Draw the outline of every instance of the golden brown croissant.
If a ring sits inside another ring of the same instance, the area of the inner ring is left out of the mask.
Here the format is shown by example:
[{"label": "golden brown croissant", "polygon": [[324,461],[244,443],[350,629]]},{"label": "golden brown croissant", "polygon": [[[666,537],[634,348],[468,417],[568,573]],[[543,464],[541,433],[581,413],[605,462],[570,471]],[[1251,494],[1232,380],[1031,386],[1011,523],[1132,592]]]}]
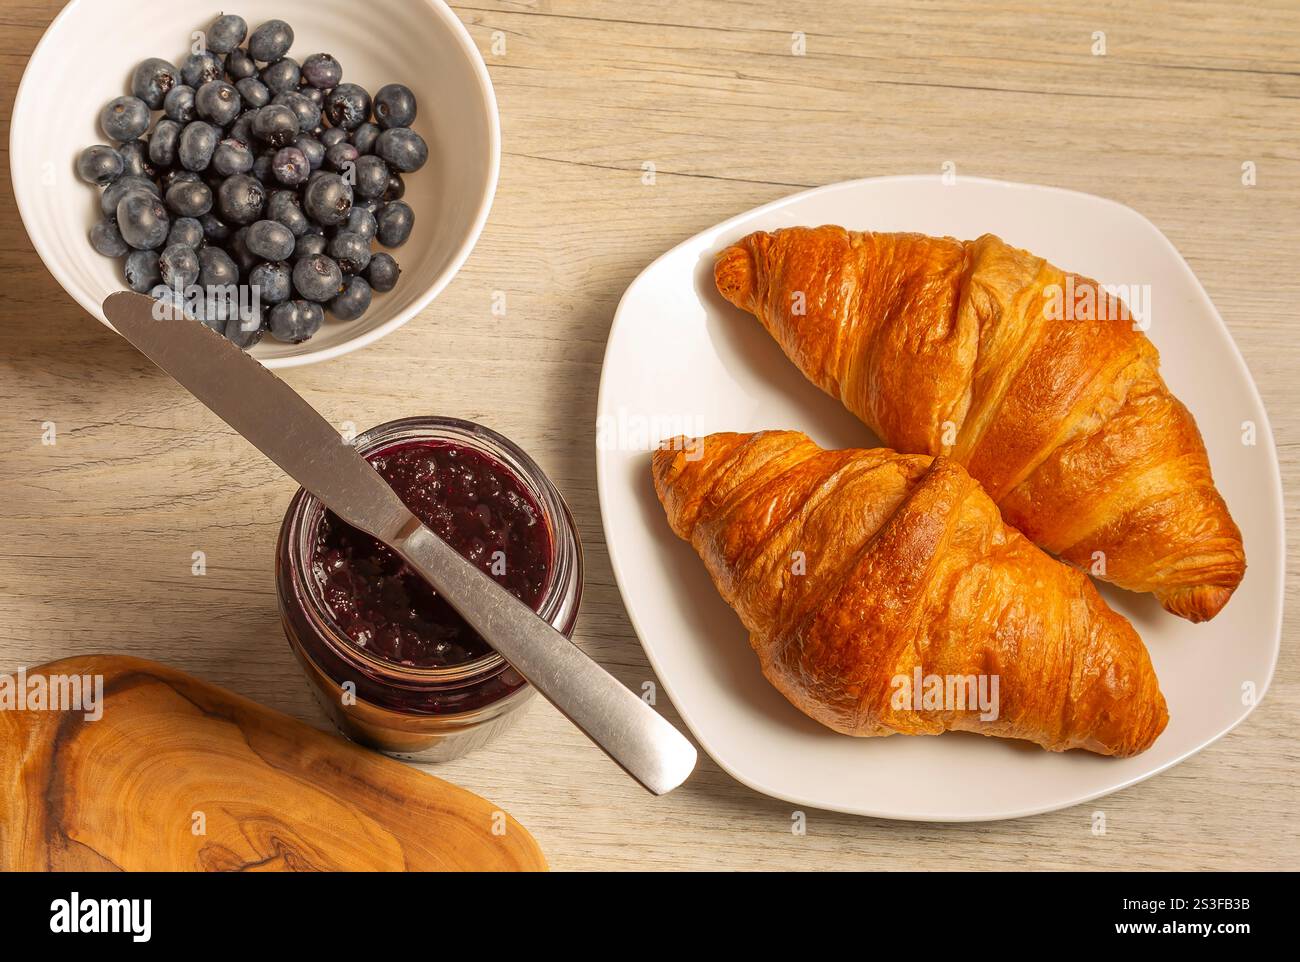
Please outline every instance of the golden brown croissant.
[{"label": "golden brown croissant", "polygon": [[[948,458],[898,454],[884,449],[824,451],[800,432],[774,431],[755,434],[715,434],[696,440],[677,439],[653,455],[653,481],[674,532],[696,547],[723,598],[740,614],[765,676],[794,706],[835,731],[853,735],[937,734],[949,729],[1031,740],[1052,751],[1081,748],[1124,757],[1148,748],[1167,724],[1166,706],[1145,647],[1128,622],[1105,605],[1087,576],[1052,559],[1003,522],[996,507],[964,469]],[[933,678],[946,690],[954,679],[982,683],[996,696],[996,718],[972,702],[918,700],[914,679],[934,691]]]},{"label": "golden brown croissant", "polygon": [[1241,534],[1214,485],[1204,445],[1190,412],[1170,393],[1158,372],[1158,352],[1129,314],[1126,304],[1089,279],[1069,274],[988,234],[972,242],[913,234],[860,233],[829,226],[753,233],[720,253],[715,266],[716,287],[734,304],[756,316],[810,381],[841,401],[893,449],[953,457],[981,482],[1008,522],[1056,556],[1130,590],[1154,593],[1167,610],[1196,622],[1211,618],[1222,608],[1245,573]]}]

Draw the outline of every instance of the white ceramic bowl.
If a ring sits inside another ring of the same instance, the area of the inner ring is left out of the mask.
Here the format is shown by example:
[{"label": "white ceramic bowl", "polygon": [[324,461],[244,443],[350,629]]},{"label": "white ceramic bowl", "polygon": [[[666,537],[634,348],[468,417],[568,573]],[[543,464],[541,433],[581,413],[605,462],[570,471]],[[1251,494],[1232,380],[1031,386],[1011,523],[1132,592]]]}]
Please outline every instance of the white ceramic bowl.
[{"label": "white ceramic bowl", "polygon": [[[400,82],[414,90],[420,108],[414,127],[430,145],[430,160],[422,170],[406,176],[406,200],[416,212],[416,224],[408,242],[393,252],[403,272],[393,292],[375,295],[371,309],[358,321],[343,322],[328,317],[320,332],[302,345],[288,345],[265,338],[252,352],[270,368],[290,367],[336,357],[375,341],[413,317],[445,287],[468,256],[486,220],[496,186],[499,166],[499,121],[494,93],[485,65],[466,29],[442,0],[368,0],[363,4],[324,3],[319,0],[249,0],[225,10],[243,15],[251,30],[270,18],[286,20],[296,32],[290,55],[300,61],[314,52],[331,52],[343,66],[344,80],[359,83],[372,93],[385,83]],[[15,101],[10,134],[11,173],[20,214],[34,247],[58,282],[89,312],[107,325],[100,304],[109,293],[125,288],[121,260],[101,256],[90,247],[86,234],[99,216],[99,190],[76,177],[75,160],[85,146],[106,141],[96,119],[105,102],[129,92],[130,72],[145,58],[158,55],[178,64],[189,51],[192,32],[204,30],[224,8],[196,0],[72,0],[51,24],[28,63]],[[78,67],[90,63],[108,65],[102,72]]]}]

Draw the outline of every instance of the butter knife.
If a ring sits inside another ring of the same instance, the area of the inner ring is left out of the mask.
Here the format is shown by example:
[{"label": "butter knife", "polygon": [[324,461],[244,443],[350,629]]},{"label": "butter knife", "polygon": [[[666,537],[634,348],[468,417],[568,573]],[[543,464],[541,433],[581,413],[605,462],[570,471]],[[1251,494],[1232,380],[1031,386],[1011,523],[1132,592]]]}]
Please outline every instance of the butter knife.
[{"label": "butter knife", "polygon": [[433,586],[492,647],[621,767],[653,794],[664,794],[681,784],[693,770],[697,755],[691,743],[659,714],[571,643],[567,638],[425,527],[406,507],[379,473],[311,406],[279,378],[225,338],[200,323],[182,318],[155,319],[155,299],[141,294],[118,291],[104,300],[103,311],[115,330],[346,522],[389,545]]}]

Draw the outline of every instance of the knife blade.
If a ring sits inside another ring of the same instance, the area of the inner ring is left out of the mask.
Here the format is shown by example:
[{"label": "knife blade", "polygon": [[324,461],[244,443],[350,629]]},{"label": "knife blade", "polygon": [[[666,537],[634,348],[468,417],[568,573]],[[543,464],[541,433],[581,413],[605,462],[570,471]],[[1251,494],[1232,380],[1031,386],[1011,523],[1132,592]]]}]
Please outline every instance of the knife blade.
[{"label": "knife blade", "polygon": [[530,608],[451,548],[414,516],[378,472],[306,400],[244,351],[205,325],[182,317],[157,317],[155,300],[143,294],[116,292],[103,301],[105,316],[121,335],[346,522],[389,545],[436,589],[480,635],[598,746],[653,794],[664,794],[683,782],[696,765],[696,750],[681,733]]}]

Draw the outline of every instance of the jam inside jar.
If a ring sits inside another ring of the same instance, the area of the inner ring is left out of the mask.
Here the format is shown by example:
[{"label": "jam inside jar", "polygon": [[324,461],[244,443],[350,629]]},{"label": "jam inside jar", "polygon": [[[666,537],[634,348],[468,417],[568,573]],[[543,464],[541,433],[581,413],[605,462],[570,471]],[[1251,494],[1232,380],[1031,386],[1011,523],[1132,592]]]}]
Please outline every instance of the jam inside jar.
[{"label": "jam inside jar", "polygon": [[[407,506],[434,533],[535,611],[549,579],[552,541],[542,510],[522,482],[497,460],[473,448],[449,441],[407,441],[366,455]],[[446,668],[489,655],[493,650],[423,578],[407,566],[389,546],[350,526],[326,509],[317,530],[311,563],[311,574],[332,619],[353,644],[387,660],[415,668]]]},{"label": "jam inside jar", "polygon": [[[300,490],[291,502],[282,523],[276,558],[277,592],[285,633],[321,704],[345,735],[384,751],[432,762],[457,757],[493,738],[515,721],[535,690],[469,626],[451,606],[387,546],[343,522],[307,491]],[[564,634],[571,635],[582,594],[582,555],[575,523],[559,492],[532,459],[509,440],[480,424],[451,418],[422,417],[384,423],[355,438],[358,451],[372,463],[416,516],[460,553]]]}]

